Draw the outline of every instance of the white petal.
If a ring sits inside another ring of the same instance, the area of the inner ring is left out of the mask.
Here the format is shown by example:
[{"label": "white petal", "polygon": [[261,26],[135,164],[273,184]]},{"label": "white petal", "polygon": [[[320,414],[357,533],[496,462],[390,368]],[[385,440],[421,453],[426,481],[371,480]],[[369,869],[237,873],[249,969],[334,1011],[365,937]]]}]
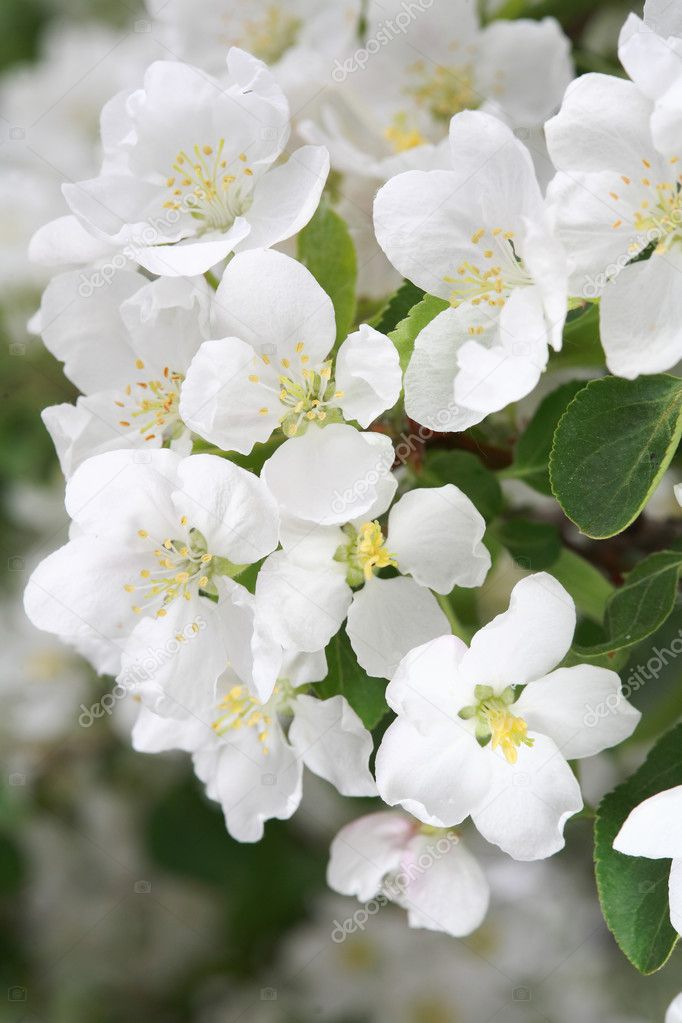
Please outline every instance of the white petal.
[{"label": "white petal", "polygon": [[[113,274],[108,286],[95,289],[89,284],[86,272],[72,272],[60,274],[52,279],[42,296],[40,315],[41,333],[46,346],[55,357],[63,362],[65,375],[83,392],[114,389],[130,382],[134,367],[134,355],[129,343],[130,339],[121,319],[119,311],[121,304],[143,286],[144,280],[139,274],[123,269]],[[93,343],[93,339],[99,339],[99,343]]]},{"label": "white petal", "polygon": [[530,730],[550,736],[567,760],[590,756],[616,745],[631,735],[639,721],[641,714],[631,706],[622,694],[620,678],[616,672],[589,665],[579,665],[569,668],[561,668],[544,677],[530,683],[524,690],[513,710],[525,720]]},{"label": "white petal", "polygon": [[433,728],[428,735],[421,735],[406,719],[398,718],[385,733],[376,758],[375,773],[380,796],[390,806],[400,803],[407,811],[425,823],[440,827],[447,827],[461,823],[487,791],[490,773],[489,759],[470,732],[455,725]]},{"label": "white petal", "polygon": [[219,263],[232,252],[237,244],[248,236],[250,228],[247,220],[238,216],[231,228],[218,237],[208,236],[197,241],[188,239],[172,245],[155,245],[143,247],[131,246],[131,251],[139,264],[151,273],[161,276],[176,277],[192,277],[206,272]]},{"label": "white petal", "polygon": [[323,700],[307,695],[301,695],[296,698],[294,706],[294,717],[289,730],[289,741],[308,769],[333,785],[344,796],[376,796],[376,785],[368,767],[373,748],[372,737],[344,697],[339,695]]},{"label": "white petal", "polygon": [[533,747],[520,746],[516,764],[509,764],[500,750],[485,749],[491,765],[489,788],[482,800],[471,812],[472,820],[484,838],[518,860],[534,860],[550,857],[564,846],[563,830],[566,820],[583,807],[579,784],[568,764],[551,739],[536,733]]},{"label": "white petal", "polygon": [[653,253],[650,259],[626,266],[605,289],[602,298],[600,312],[600,332],[608,367],[612,373],[632,380],[641,374],[652,374],[671,369],[682,357],[682,301],[679,277],[682,270],[682,253],[674,246],[663,254]]},{"label": "white petal", "polygon": [[[489,905],[490,891],[486,878],[476,859],[456,836],[449,837],[420,836],[411,843],[410,856],[404,859],[400,869],[406,876],[411,878],[400,904],[408,910],[409,926],[444,932],[458,938],[470,934],[480,926],[484,919]],[[450,847],[446,852],[439,851],[449,841]]]},{"label": "white petal", "polygon": [[225,652],[225,661],[229,663],[239,679],[264,703],[271,697],[275,684],[280,676],[283,663],[283,653],[280,645],[274,638],[258,615],[255,598],[243,585],[227,577],[215,579],[219,600],[219,616],[220,630]]},{"label": "white petal", "polygon": [[669,0],[645,0],[644,9],[644,17],[647,24],[661,36],[682,36],[682,12],[676,4],[672,4]]},{"label": "white petal", "polygon": [[[457,691],[458,667],[467,648],[460,638],[451,635],[445,635],[413,649],[403,657],[386,690],[386,698],[389,705],[395,712],[407,718],[414,727],[423,734],[427,734],[434,722],[436,726],[449,723],[462,727],[455,716],[459,708],[468,702]],[[473,692],[468,703],[473,701]]]},{"label": "white petal", "polygon": [[470,587],[482,585],[491,563],[490,556],[482,541],[485,530],[485,521],[469,499],[455,485],[449,484],[443,487],[418,489],[404,494],[392,508],[389,515],[387,545],[391,553],[397,560],[400,571],[411,575],[420,585],[429,587],[439,593],[448,595],[455,585]]},{"label": "white petal", "polygon": [[[664,1023],[682,1023],[682,992],[673,1001],[667,1010]],[[679,904],[680,908],[679,911],[682,916],[682,898]],[[682,920],[676,928],[679,932],[682,926]],[[679,864],[678,866],[678,873],[679,871]]]},{"label": "white petal", "polygon": [[262,373],[263,363],[252,347],[236,337],[204,342],[191,363],[181,389],[180,410],[181,418],[192,431],[224,450],[249,454],[255,443],[267,441],[278,424],[280,416],[284,410]]},{"label": "white petal", "polygon": [[48,407],[43,410],[41,417],[52,439],[65,478],[69,480],[77,468],[90,457],[125,447],[151,449],[162,442],[160,437],[146,442],[142,433],[135,429],[120,427],[120,410],[114,405],[118,392],[100,392],[100,394],[77,398],[76,405],[62,404]]},{"label": "white petal", "polygon": [[207,796],[221,803],[228,831],[239,842],[256,842],[262,838],[264,821],[274,818],[289,819],[298,807],[301,797],[302,765],[286,742],[278,725],[272,729],[269,739],[269,752],[265,753],[252,728],[241,729],[236,739],[222,742],[212,749],[196,753],[193,758],[195,770],[199,778],[207,784]]},{"label": "white petal", "polygon": [[[301,354],[309,356],[311,366],[316,366],[327,356],[333,346],[336,332],[334,310],[331,301],[312,275],[304,266],[290,257],[276,251],[254,251],[239,254],[229,263],[215,296],[214,327],[219,336],[237,337],[247,343],[260,355],[267,355],[274,364],[283,358],[299,361]],[[296,353],[296,346],[301,343],[305,346],[301,353]]]},{"label": "white petal", "polygon": [[42,227],[32,236],[29,246],[29,257],[32,262],[49,266],[62,266],[66,264],[93,263],[114,253],[115,247],[90,233],[77,217],[69,214],[51,221]]},{"label": "white petal", "polygon": [[339,403],[346,419],[355,420],[366,428],[383,412],[393,407],[399,398],[402,385],[402,377],[397,349],[389,339],[364,323],[343,342],[337,354],[335,368],[335,383],[344,394]]},{"label": "white petal", "polygon": [[384,876],[398,867],[408,841],[414,832],[414,824],[407,817],[395,812],[379,812],[358,818],[343,827],[332,841],[326,881],[331,889],[344,895],[355,896],[361,901],[367,901],[379,892]]},{"label": "white petal", "polygon": [[370,676],[391,678],[403,656],[415,647],[450,632],[448,620],[432,593],[406,576],[383,580],[375,577],[354,594],[347,621],[347,633],[359,663]]},{"label": "white petal", "polygon": [[509,685],[527,682],[547,674],[562,660],[571,644],[575,627],[576,615],[573,600],[563,587],[551,576],[543,572],[527,577],[516,584],[511,595],[509,609],[495,618],[475,635],[461,665],[461,674],[474,684],[485,684],[503,688]]},{"label": "white petal", "polygon": [[210,725],[205,723],[199,718],[178,719],[159,716],[143,706],[139,713],[132,730],[132,746],[137,752],[156,753],[177,749],[190,753],[207,741],[213,741],[215,737]]},{"label": "white petal", "polygon": [[[674,858],[671,865],[671,871],[669,881],[669,896],[670,916],[671,924],[678,934],[682,935],[682,859]],[[682,996],[679,996],[679,1001],[678,1010],[679,1014],[678,1018],[682,1021]],[[666,1023],[668,1023],[668,1018],[666,1015]]]},{"label": "white petal", "polygon": [[659,793],[645,800],[632,811],[618,833],[613,845],[614,849],[628,855],[651,858],[682,858],[682,786],[678,786]]},{"label": "white petal", "polygon": [[393,489],[398,485],[390,471],[394,455],[390,438],[374,434],[371,441],[353,427],[341,424],[332,424],[321,429],[312,425],[303,436],[289,439],[264,464],[262,475],[278,503],[283,514],[319,525],[344,524],[366,513],[376,501],[380,487],[390,484]]},{"label": "white petal", "polygon": [[329,154],[323,146],[304,146],[291,153],[286,163],[269,170],[258,182],[255,189],[253,202],[247,213],[247,218],[252,227],[250,233],[237,247],[238,251],[260,248],[265,249],[293,236],[307,224],[317,208],[329,171]]},{"label": "white petal", "polygon": [[256,588],[257,613],[273,636],[283,647],[300,651],[315,652],[323,648],[336,633],[344,620],[351,600],[351,592],[346,582],[342,566],[334,562],[313,566],[285,551],[277,551],[266,559],[259,573]]},{"label": "white petal", "polygon": [[218,456],[199,454],[182,460],[178,468],[178,488],[173,495],[173,502],[180,515],[186,515],[191,526],[200,530],[207,542],[210,552],[227,558],[236,564],[252,564],[264,557],[277,546],[279,521],[275,501],[262,481],[255,475]]}]

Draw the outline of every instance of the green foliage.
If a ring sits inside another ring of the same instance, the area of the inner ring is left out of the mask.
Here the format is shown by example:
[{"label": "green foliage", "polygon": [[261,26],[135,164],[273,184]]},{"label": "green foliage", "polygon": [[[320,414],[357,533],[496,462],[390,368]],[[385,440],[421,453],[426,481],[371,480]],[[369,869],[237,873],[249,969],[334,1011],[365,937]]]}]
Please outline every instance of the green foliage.
[{"label": "green foliage", "polygon": [[598,810],[595,831],[595,858],[597,885],[604,917],[618,944],[631,963],[642,973],[649,974],[661,968],[668,960],[678,939],[669,919],[668,890],[670,860],[656,860],[627,856],[612,849],[613,841],[631,811],[644,800],[662,791],[682,784],[682,724],[662,738],[654,748],[641,768],[625,782],[604,798]]},{"label": "green foliage", "polygon": [[604,576],[585,559],[567,548],[562,548],[559,558],[551,565],[551,574],[562,584],[572,597],[579,613],[599,623],[603,621],[607,602],[615,589]]},{"label": "green foliage", "polygon": [[548,496],[552,494],[549,476],[549,462],[553,436],[558,423],[572,399],[585,387],[584,381],[572,381],[562,385],[545,397],[538,407],[516,446],[512,465],[501,474],[505,477],[520,479],[537,491]]},{"label": "green foliage", "polygon": [[356,304],[357,259],[354,245],[345,221],[323,200],[308,225],[298,235],[297,259],[305,265],[332,300],[336,317],[336,345],[340,344],[347,336],[353,326]]},{"label": "green foliage", "polygon": [[395,345],[399,353],[401,370],[405,372],[413,353],[415,340],[418,334],[441,312],[448,308],[448,303],[444,300],[433,296],[427,295],[412,308],[405,318],[401,320],[395,329],[389,332],[389,336]]},{"label": "green foliage", "polygon": [[328,666],[328,674],[326,679],[316,687],[316,692],[323,698],[329,698],[338,694],[344,695],[367,729],[371,730],[376,727],[388,711],[385,699],[386,682],[368,676],[358,663],[345,630],[341,630],[332,640],[326,650]]},{"label": "green foliage", "polygon": [[560,556],[561,550],[561,539],[559,531],[553,524],[515,517],[499,524],[495,530],[495,535],[519,565],[534,572],[550,569]]},{"label": "green foliage", "polygon": [[388,334],[396,328],[401,321],[407,316],[411,309],[425,297],[425,293],[415,285],[406,280],[390,298],[386,304],[380,309],[371,322],[372,326],[382,333]]},{"label": "green foliage", "polygon": [[479,511],[488,522],[497,517],[502,508],[503,497],[500,485],[495,475],[483,465],[479,458],[467,451],[435,449],[427,452],[418,482],[428,486],[441,486],[451,483],[458,487],[474,504]]},{"label": "green foliage", "polygon": [[553,492],[566,514],[585,534],[594,538],[607,538],[621,532],[635,520],[662,477],[674,454],[682,434],[682,380],[665,373],[630,381],[612,377],[592,381],[577,394],[560,420],[555,434],[550,460],[550,475]]}]

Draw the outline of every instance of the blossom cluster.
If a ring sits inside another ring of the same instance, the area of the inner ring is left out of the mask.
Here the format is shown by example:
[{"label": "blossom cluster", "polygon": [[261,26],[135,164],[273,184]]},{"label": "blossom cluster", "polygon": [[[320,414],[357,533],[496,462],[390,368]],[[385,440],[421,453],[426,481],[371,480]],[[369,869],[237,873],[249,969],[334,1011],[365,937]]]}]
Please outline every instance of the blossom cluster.
[{"label": "blossom cluster", "polygon": [[[105,103],[100,118],[101,165],[89,178],[63,184],[64,211],[33,234],[30,257],[53,271],[32,324],[81,396],[42,413],[64,472],[71,538],[37,567],[26,589],[25,608],[33,624],[72,647],[139,705],[131,741],[138,752],[186,751],[209,798],[221,804],[228,832],[240,842],[257,842],[268,820],[290,818],[301,803],[304,767],[350,797],[376,797],[373,811],[344,826],[332,843],[327,881],[335,891],[366,901],[382,894],[406,909],[410,925],[466,936],[483,922],[491,895],[485,873],[460,836],[463,823],[516,860],[541,860],[563,849],[566,822],[584,809],[575,763],[630,738],[641,714],[626,700],[617,671],[575,654],[576,601],[549,569],[522,574],[502,612],[468,631],[458,619],[451,595],[482,588],[496,552],[482,510],[461,485],[428,477],[418,455],[402,466],[395,452],[402,429],[422,428],[442,446],[531,396],[562,346],[568,316],[596,302],[607,368],[627,381],[672,368],[682,357],[682,318],[676,274],[682,270],[682,27],[653,9],[624,23],[619,53],[630,80],[590,72],[574,80],[568,41],[555,19],[479,22],[470,0],[404,4],[314,3],[207,5],[201,20],[187,0],[172,0],[152,10],[174,59],[154,60]],[[644,802],[624,826],[614,848],[638,856],[673,857],[670,894],[673,927],[682,932],[682,786]],[[415,330],[405,345],[377,307],[401,281],[413,294]],[[363,315],[349,318],[339,289],[339,232],[353,243]]]}]

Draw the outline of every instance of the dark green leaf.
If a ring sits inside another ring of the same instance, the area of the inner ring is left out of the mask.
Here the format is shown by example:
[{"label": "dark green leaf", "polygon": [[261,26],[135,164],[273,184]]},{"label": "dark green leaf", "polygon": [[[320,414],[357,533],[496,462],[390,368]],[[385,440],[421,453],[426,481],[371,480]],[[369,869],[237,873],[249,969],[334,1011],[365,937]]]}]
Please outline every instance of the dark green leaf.
[{"label": "dark green leaf", "polygon": [[430,486],[440,486],[451,483],[457,486],[474,504],[479,511],[488,522],[495,518],[501,510],[503,502],[503,496],[497,477],[472,453],[460,450],[432,450],[427,452],[420,480]]},{"label": "dark green leaf", "polygon": [[541,493],[548,495],[552,494],[549,476],[549,460],[553,437],[557,425],[568,405],[580,390],[585,387],[585,381],[571,381],[564,384],[546,396],[539,406],[516,445],[513,464],[501,475],[520,479]]},{"label": "dark green leaf", "polygon": [[499,524],[495,530],[496,537],[510,553],[520,566],[533,571],[541,571],[550,567],[557,561],[561,552],[561,538],[558,530],[553,524],[517,518]]},{"label": "dark green leaf", "polygon": [[613,841],[631,811],[644,800],[662,791],[682,784],[682,724],[663,737],[650,753],[645,763],[633,776],[604,798],[598,810],[595,828],[595,861],[598,890],[604,917],[619,946],[630,961],[641,973],[650,974],[661,968],[669,958],[678,937],[669,921],[668,884],[671,861],[626,856],[612,849]]},{"label": "dark green leaf", "polygon": [[633,522],[660,481],[678,445],[682,431],[682,380],[665,373],[629,381],[611,376],[593,381],[577,394],[560,420],[555,434],[550,460],[550,474],[553,492],[566,514],[587,536],[605,539],[620,532]]},{"label": "dark green leaf", "polygon": [[352,328],[356,305],[357,260],[354,245],[345,221],[323,200],[309,224],[298,234],[297,257],[307,267],[333,302],[336,318],[336,342],[338,346],[345,339]]},{"label": "dark green leaf", "polygon": [[381,333],[388,334],[395,329],[398,325],[408,314],[412,308],[424,298],[424,292],[415,285],[408,281],[404,281],[403,283],[376,315],[373,319],[371,325]]},{"label": "dark green leaf", "polygon": [[449,307],[448,303],[444,300],[434,296],[427,295],[413,307],[408,314],[389,335],[398,350],[401,368],[404,374],[414,349],[414,343],[417,336],[438,314]]},{"label": "dark green leaf", "polygon": [[344,629],[332,639],[326,650],[328,666],[328,674],[325,681],[315,687],[315,691],[324,699],[339,694],[344,695],[367,729],[372,730],[381,720],[388,711],[385,696],[386,683],[378,679],[369,677],[359,664]]},{"label": "dark green leaf", "polygon": [[550,356],[552,368],[605,367],[605,358],[600,339],[599,326],[599,306],[591,303],[586,309],[576,310],[570,313],[564,329],[562,347],[559,352],[552,352]]}]

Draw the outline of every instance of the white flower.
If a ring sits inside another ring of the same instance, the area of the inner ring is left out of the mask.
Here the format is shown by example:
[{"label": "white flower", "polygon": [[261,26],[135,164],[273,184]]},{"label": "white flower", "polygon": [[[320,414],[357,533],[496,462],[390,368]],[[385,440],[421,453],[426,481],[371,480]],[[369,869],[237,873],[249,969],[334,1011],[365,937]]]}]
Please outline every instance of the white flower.
[{"label": "white flower", "polygon": [[666,1013],[665,1019],[665,1023],[682,1023],[682,993],[679,993],[670,1005]]},{"label": "white flower", "polygon": [[[486,523],[468,498],[454,485],[414,490],[402,496],[391,508],[385,528],[378,520],[390,507],[397,483],[390,473],[375,486],[364,486],[361,457],[370,460],[365,471],[371,480],[372,463],[387,441],[377,435],[348,434],[349,427],[332,426],[286,442],[264,466],[263,474],[282,511],[282,548],[264,561],[256,585],[256,606],[265,626],[282,647],[313,651],[326,645],[346,619],[349,639],[361,666],[372,676],[389,678],[401,657],[413,647],[450,631],[448,621],[430,590],[446,595],[456,586],[480,586],[490,566],[490,557],[482,542]],[[382,580],[375,573],[386,568],[397,568],[401,576]]]},{"label": "white flower", "polygon": [[623,697],[617,673],[588,665],[552,670],[568,652],[575,627],[575,608],[569,595],[553,577],[541,572],[519,582],[513,589],[509,609],[475,634],[469,648],[454,636],[444,636],[410,652],[403,660],[387,689],[387,701],[399,716],[386,732],[376,759],[378,792],[390,806],[397,803],[424,822],[441,828],[456,825],[469,815],[483,836],[519,861],[545,858],[562,848],[564,822],[582,808],[581,790],[566,760],[590,756],[630,736],[640,716]]},{"label": "white flower", "polygon": [[[232,0],[228,5],[222,0],[203,0],[200,18],[193,0],[147,0],[147,9],[157,22],[157,30],[172,52],[181,58],[217,74],[222,69],[226,48],[237,45],[272,67],[280,83],[287,78],[291,63],[303,53],[327,59],[326,71],[328,75],[328,61],[334,52],[353,39],[361,8],[357,0],[290,0],[285,4],[277,0]],[[301,69],[310,76],[310,66]]]},{"label": "white flower", "polygon": [[302,134],[310,141],[321,142],[329,148],[335,169],[384,181],[405,168],[404,157],[429,158],[429,151],[446,136],[451,117],[461,111],[479,108],[498,115],[515,127],[539,125],[556,109],[573,74],[568,41],[555,19],[496,21],[481,30],[475,7],[469,0],[434,0],[415,9],[399,0],[372,0],[367,9],[366,42],[342,60],[337,59],[331,77],[338,86],[321,97],[316,118],[302,123]]},{"label": "white flower", "polygon": [[184,721],[162,718],[143,708],[132,733],[135,749],[151,753],[178,747],[192,753],[196,773],[206,786],[208,796],[222,804],[228,830],[238,841],[253,842],[262,838],[264,821],[274,817],[284,819],[291,817],[301,801],[303,766],[331,783],[344,795],[371,796],[377,791],[368,767],[373,740],[343,695],[322,700],[316,697],[310,684],[326,676],[327,668],[323,652],[312,655],[291,655],[282,663],[282,675],[268,701],[260,702],[230,670],[221,677],[215,697],[196,708],[194,716]]},{"label": "white flower", "polygon": [[486,114],[466,112],[453,117],[450,129],[452,171],[411,171],[393,178],[378,193],[374,212],[377,237],[392,264],[405,276],[427,292],[448,301],[451,307],[438,315],[418,336],[405,379],[406,410],[417,422],[440,431],[461,431],[529,393],[536,385],[548,361],[548,344],[560,349],[567,302],[563,251],[550,233],[543,199],[528,151],[501,122]]},{"label": "white flower", "polygon": [[124,450],[97,455],[83,463],[66,486],[66,507],[73,521],[70,542],[46,558],[31,576],[25,594],[25,609],[33,623],[86,651],[100,672],[115,674],[123,667],[122,685],[139,692],[163,713],[185,714],[212,688],[229,661],[243,680],[267,699],[276,678],[278,652],[255,627],[251,595],[232,577],[276,548],[279,516],[273,499],[260,479],[221,458],[209,455],[180,456],[164,449],[143,452]]},{"label": "white flower", "polygon": [[[216,80],[197,68],[177,62],[155,62],[145,72],[143,88],[115,96],[103,109],[101,127],[105,158],[99,177],[63,186],[63,194],[80,227],[100,244],[121,248],[150,272],[164,276],[190,276],[204,272],[238,248],[263,248],[289,238],[308,222],[316,207],[328,173],[329,160],[325,149],[307,146],[293,152],[282,166],[272,167],[289,140],[289,113],[286,99],[263,64],[234,47],[228,52],[228,75]],[[73,234],[75,224],[67,219],[66,226],[47,225],[46,238],[39,232],[32,243],[37,256],[61,233]]]},{"label": "white flower", "polygon": [[613,847],[616,851],[629,855],[654,859],[672,859],[669,886],[670,921],[674,929],[682,935],[682,786],[677,786],[657,794],[645,800],[631,812],[614,840]]},{"label": "white flower", "polygon": [[489,889],[483,871],[456,834],[422,825],[400,813],[380,812],[359,818],[342,828],[332,842],[327,877],[328,886],[341,894],[352,895],[365,904],[379,895],[407,909],[409,926],[445,932],[455,937],[467,935],[479,927],[485,916],[489,901]]},{"label": "white flower", "polygon": [[649,27],[661,36],[666,37],[674,36],[682,37],[682,12],[678,5],[667,0],[645,0],[644,7],[644,20]]},{"label": "white flower", "polygon": [[209,318],[212,291],[203,278],[185,279],[160,278],[150,283],[137,273],[120,269],[106,287],[92,288],[85,273],[71,272],[54,277],[43,296],[38,322],[46,348],[65,363],[64,374],[84,392],[75,405],[63,404],[44,409],[43,419],[53,439],[64,475],[68,478],[86,458],[104,451],[128,447],[155,448],[168,443],[182,454],[191,451],[191,436],[179,417],[180,387],[188,366],[199,345],[210,335]]},{"label": "white flower", "polygon": [[[667,46],[644,26],[628,20],[621,35],[621,58],[636,77],[636,83],[601,74],[585,74],[568,88],[561,110],[545,127],[549,151],[558,172],[548,190],[548,201],[553,205],[558,231],[571,260],[571,292],[585,299],[600,299],[600,332],[608,366],[612,373],[629,379],[670,369],[682,356],[682,342],[679,274],[682,267],[682,208],[679,159],[682,154],[678,133],[672,141],[652,135],[654,105],[643,76],[661,68],[653,55]],[[638,258],[651,248],[649,259]]]},{"label": "white flower", "polygon": [[320,425],[347,417],[365,427],[398,400],[402,382],[398,353],[391,341],[366,324],[346,339],[337,352],[334,369],[332,354],[336,332],[333,303],[304,265],[274,250],[240,254],[231,261],[216,292],[213,330],[221,339],[204,342],[193,360],[182,388],[180,408],[182,418],[197,433],[222,448],[248,454],[256,442],[265,442],[278,427],[289,437],[302,433],[311,423]]}]

